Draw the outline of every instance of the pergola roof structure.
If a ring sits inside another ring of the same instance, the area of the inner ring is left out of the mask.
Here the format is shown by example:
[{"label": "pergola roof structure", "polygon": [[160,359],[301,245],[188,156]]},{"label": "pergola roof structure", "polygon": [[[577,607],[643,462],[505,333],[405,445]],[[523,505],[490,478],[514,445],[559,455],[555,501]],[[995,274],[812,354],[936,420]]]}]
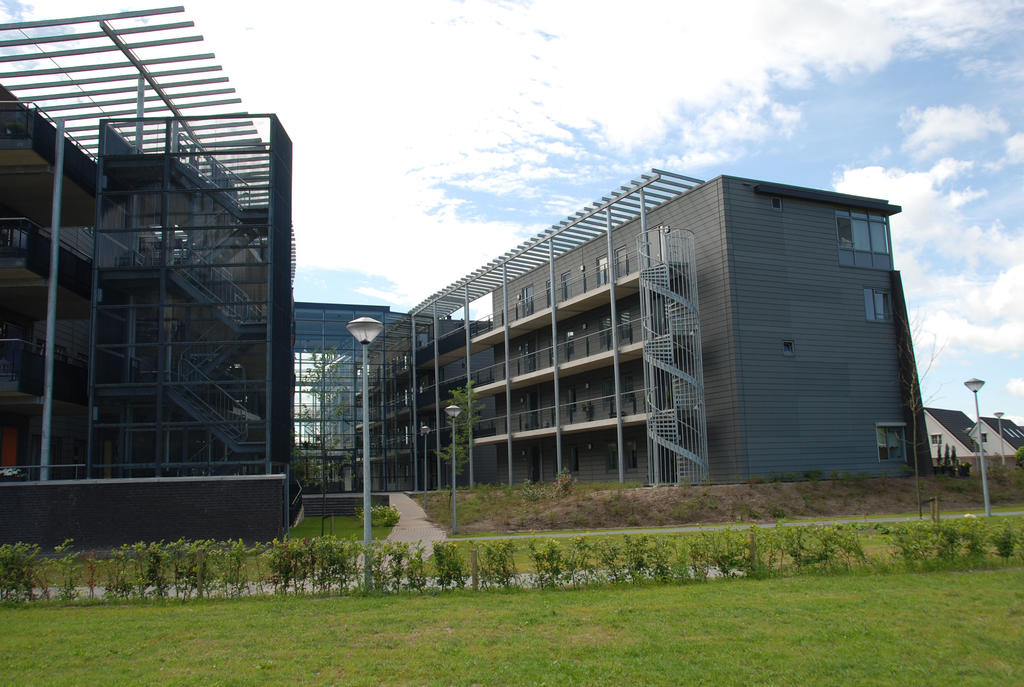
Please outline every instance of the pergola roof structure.
[{"label": "pergola roof structure", "polygon": [[[184,12],[183,6],[49,20],[0,24],[0,84],[23,103],[31,103],[49,120],[64,119],[66,136],[95,160],[99,146],[99,121],[105,119],[133,119],[140,116],[184,118],[189,137],[205,149],[262,146],[263,140],[253,121],[233,107],[241,102],[214,60],[214,53],[193,52],[184,54],[183,46],[201,42],[203,38],[192,31],[193,21],[168,21],[165,16]],[[143,152],[161,152],[166,136],[159,122],[146,125]],[[207,118],[229,114],[235,117],[189,124],[188,116]]]},{"label": "pergola roof structure", "polygon": [[528,240],[468,275],[430,296],[411,310],[413,316],[430,308],[432,315],[435,304],[438,317],[444,317],[465,307],[467,289],[471,302],[501,287],[506,269],[509,282],[549,262],[549,241],[553,243],[553,253],[556,258],[602,235],[607,231],[637,219],[641,216],[641,208],[646,214],[704,181],[662,170],[653,169],[647,173],[585,207],[580,211]]}]

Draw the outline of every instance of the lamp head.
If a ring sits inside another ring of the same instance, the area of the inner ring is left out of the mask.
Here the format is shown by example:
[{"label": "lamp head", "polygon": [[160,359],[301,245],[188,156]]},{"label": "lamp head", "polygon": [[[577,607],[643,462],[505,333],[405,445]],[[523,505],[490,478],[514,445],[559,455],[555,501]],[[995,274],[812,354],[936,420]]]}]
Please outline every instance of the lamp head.
[{"label": "lamp head", "polygon": [[430,429],[427,425],[423,425],[419,428],[419,432],[421,436],[425,436],[429,434],[430,433]]},{"label": "lamp head", "polygon": [[453,404],[448,406],[444,409],[448,417],[454,419],[458,417],[461,412],[461,408],[458,406]]},{"label": "lamp head", "polygon": [[976,393],[984,386],[985,382],[982,380],[975,378],[973,378],[963,383],[968,389],[975,393]]},{"label": "lamp head", "polygon": [[998,411],[993,414],[996,418],[1001,420],[1005,413],[1001,411]]},{"label": "lamp head", "polygon": [[375,319],[368,317],[361,317],[349,322],[346,326],[347,329],[360,344],[366,345],[372,342],[380,333],[383,329],[383,324]]}]

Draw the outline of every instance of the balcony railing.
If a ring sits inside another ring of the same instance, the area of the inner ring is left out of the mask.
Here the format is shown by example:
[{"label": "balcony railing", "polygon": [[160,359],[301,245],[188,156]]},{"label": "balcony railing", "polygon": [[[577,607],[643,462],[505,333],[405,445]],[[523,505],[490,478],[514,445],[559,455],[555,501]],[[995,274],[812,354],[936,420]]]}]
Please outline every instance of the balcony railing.
[{"label": "balcony railing", "polygon": [[[570,425],[617,417],[615,395],[611,394],[577,401],[572,400],[560,404],[560,419],[563,427]],[[555,406],[551,404],[540,408],[520,410],[511,414],[511,425],[513,433],[555,427]],[[497,415],[493,417],[481,419],[474,428],[474,436],[481,437],[492,436],[506,433],[506,415]],[[624,391],[621,395],[623,416],[635,415],[642,412],[644,408],[643,389]]]},{"label": "balcony railing", "polygon": [[[17,383],[17,392],[38,397],[43,394],[44,368],[43,347],[25,340],[8,338],[0,340],[0,383]],[[85,405],[87,401],[87,367],[83,361],[69,359],[65,353],[55,351],[54,370],[54,398],[67,402]]]},{"label": "balcony railing", "polygon": [[[49,276],[51,239],[48,235],[44,235],[41,227],[25,217],[0,218],[0,258],[24,258],[26,268],[42,276]],[[91,258],[84,249],[92,246],[70,247],[65,241],[61,240],[58,281],[64,286],[87,298],[91,296]],[[89,243],[91,238],[91,230],[83,228],[66,228],[63,232],[74,231],[77,243]]]}]

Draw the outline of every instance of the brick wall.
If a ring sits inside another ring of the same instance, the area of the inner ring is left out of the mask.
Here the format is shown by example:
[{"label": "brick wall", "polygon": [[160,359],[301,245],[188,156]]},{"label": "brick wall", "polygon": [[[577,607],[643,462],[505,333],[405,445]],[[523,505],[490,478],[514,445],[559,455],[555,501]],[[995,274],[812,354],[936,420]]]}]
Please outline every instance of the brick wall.
[{"label": "brick wall", "polygon": [[253,476],[59,481],[0,484],[0,544],[19,541],[38,544],[47,552],[67,538],[75,539],[75,548],[104,550],[131,542],[207,538],[222,540],[240,538],[248,542],[268,541],[283,534],[284,506],[284,475],[279,475]]}]

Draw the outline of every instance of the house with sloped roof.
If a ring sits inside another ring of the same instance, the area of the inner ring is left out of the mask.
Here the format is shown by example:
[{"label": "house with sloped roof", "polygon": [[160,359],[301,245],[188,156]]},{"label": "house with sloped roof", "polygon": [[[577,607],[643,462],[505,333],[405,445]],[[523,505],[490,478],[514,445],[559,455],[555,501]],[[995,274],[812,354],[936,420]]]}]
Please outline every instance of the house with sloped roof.
[{"label": "house with sloped roof", "polygon": [[970,436],[976,422],[961,411],[926,407],[924,411],[927,431],[929,439],[929,449],[934,463],[938,463],[940,458],[945,457],[946,447],[955,452],[958,459],[962,460],[973,459],[975,455],[975,443]]}]

